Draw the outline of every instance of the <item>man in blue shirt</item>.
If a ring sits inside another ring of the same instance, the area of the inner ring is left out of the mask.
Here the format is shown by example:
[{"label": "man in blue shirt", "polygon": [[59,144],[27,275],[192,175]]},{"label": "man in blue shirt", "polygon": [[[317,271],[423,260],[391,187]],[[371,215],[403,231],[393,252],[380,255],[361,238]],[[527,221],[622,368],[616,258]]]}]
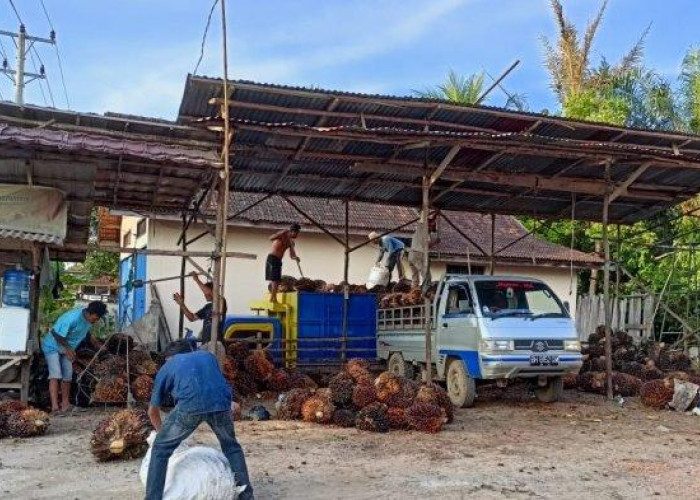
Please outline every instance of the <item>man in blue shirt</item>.
[{"label": "man in blue shirt", "polygon": [[[47,363],[49,374],[49,390],[52,408],[52,412],[59,416],[64,416],[71,409],[70,396],[73,372],[72,363],[75,358],[75,349],[85,339],[93,324],[100,320],[105,314],[107,310],[105,303],[95,301],[88,304],[87,308],[77,308],[66,312],[58,318],[51,329],[42,339],[42,347]],[[97,348],[101,347],[98,341],[90,335],[90,342]],[[61,403],[59,407],[59,384],[61,395]]]},{"label": "man in blue shirt", "polygon": [[[232,391],[222,374],[215,356],[208,351],[192,351],[192,344],[187,341],[178,341],[171,344],[165,351],[166,362],[156,375],[148,413],[157,435],[152,447],[146,489],[146,500],[159,500],[163,497],[168,461],[179,444],[192,434],[202,422],[207,422],[216,435],[238,483],[246,487],[239,497],[243,500],[254,499],[243,451],[235,436],[231,407]],[[165,422],[161,423],[160,408],[170,395],[176,403]]]},{"label": "man in blue shirt", "polygon": [[405,248],[405,244],[397,238],[389,235],[382,236],[381,238],[377,232],[373,232],[368,235],[368,238],[371,242],[379,245],[379,253],[376,264],[380,265],[385,253],[388,254],[386,261],[386,266],[390,276],[396,266],[399,280],[403,280],[405,275],[401,261]]}]

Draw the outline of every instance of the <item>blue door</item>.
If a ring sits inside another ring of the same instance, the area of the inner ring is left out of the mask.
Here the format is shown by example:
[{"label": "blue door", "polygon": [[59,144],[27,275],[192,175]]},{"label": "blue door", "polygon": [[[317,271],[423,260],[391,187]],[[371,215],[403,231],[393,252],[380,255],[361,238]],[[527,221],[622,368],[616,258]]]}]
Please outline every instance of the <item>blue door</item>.
[{"label": "blue door", "polygon": [[123,328],[128,326],[145,315],[146,309],[146,291],[145,287],[133,287],[134,280],[146,280],[147,255],[139,254],[135,256],[130,256],[120,261],[119,270],[119,282],[120,286],[118,295],[119,299],[119,328]]}]

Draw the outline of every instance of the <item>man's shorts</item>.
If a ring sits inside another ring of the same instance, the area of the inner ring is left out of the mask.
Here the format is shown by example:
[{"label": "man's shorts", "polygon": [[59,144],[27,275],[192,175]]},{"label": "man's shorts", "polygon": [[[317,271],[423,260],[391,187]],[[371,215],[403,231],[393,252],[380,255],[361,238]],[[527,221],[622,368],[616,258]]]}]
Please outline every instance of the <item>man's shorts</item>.
[{"label": "man's shorts", "polygon": [[267,257],[265,269],[265,277],[266,281],[280,281],[282,276],[282,260],[274,255],[270,254]]},{"label": "man's shorts", "polygon": [[48,378],[51,379],[58,379],[67,382],[72,382],[73,370],[72,363],[66,355],[57,353],[50,353],[45,355],[49,373]]}]

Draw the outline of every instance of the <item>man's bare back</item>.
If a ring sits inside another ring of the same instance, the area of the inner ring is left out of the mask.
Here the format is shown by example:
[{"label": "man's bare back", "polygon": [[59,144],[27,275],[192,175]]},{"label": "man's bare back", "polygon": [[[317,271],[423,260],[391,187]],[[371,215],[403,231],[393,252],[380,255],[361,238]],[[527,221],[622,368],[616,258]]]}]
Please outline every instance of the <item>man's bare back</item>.
[{"label": "man's bare back", "polygon": [[289,234],[289,231],[283,231],[278,233],[277,233],[271,237],[272,241],[271,249],[269,253],[281,259],[285,256],[284,255],[288,249],[293,248],[294,244],[292,239]]}]

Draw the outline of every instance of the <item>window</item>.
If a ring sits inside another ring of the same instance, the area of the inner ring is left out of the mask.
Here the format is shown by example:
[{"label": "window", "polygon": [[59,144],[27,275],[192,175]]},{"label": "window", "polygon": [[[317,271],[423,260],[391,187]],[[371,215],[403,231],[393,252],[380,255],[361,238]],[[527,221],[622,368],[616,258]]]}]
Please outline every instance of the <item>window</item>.
[{"label": "window", "polygon": [[142,236],[146,233],[147,223],[147,219],[145,218],[140,219],[137,224],[136,235],[138,237]]},{"label": "window", "polygon": [[123,239],[122,246],[125,247],[130,247],[132,243],[132,233],[133,232],[129,231],[123,235]]},{"label": "window", "polygon": [[459,284],[457,285],[451,285],[448,294],[446,308],[445,312],[448,314],[468,314],[472,312],[472,303],[468,289],[466,284]]},{"label": "window", "polygon": [[548,286],[542,283],[529,281],[511,281],[485,280],[475,282],[476,291],[481,309],[485,315],[493,317],[522,315],[536,317],[568,317],[568,314],[559,300]]},{"label": "window", "polygon": [[448,264],[446,267],[447,274],[482,275],[485,273],[485,266],[471,266],[471,273],[469,273],[469,266],[465,265]]}]

